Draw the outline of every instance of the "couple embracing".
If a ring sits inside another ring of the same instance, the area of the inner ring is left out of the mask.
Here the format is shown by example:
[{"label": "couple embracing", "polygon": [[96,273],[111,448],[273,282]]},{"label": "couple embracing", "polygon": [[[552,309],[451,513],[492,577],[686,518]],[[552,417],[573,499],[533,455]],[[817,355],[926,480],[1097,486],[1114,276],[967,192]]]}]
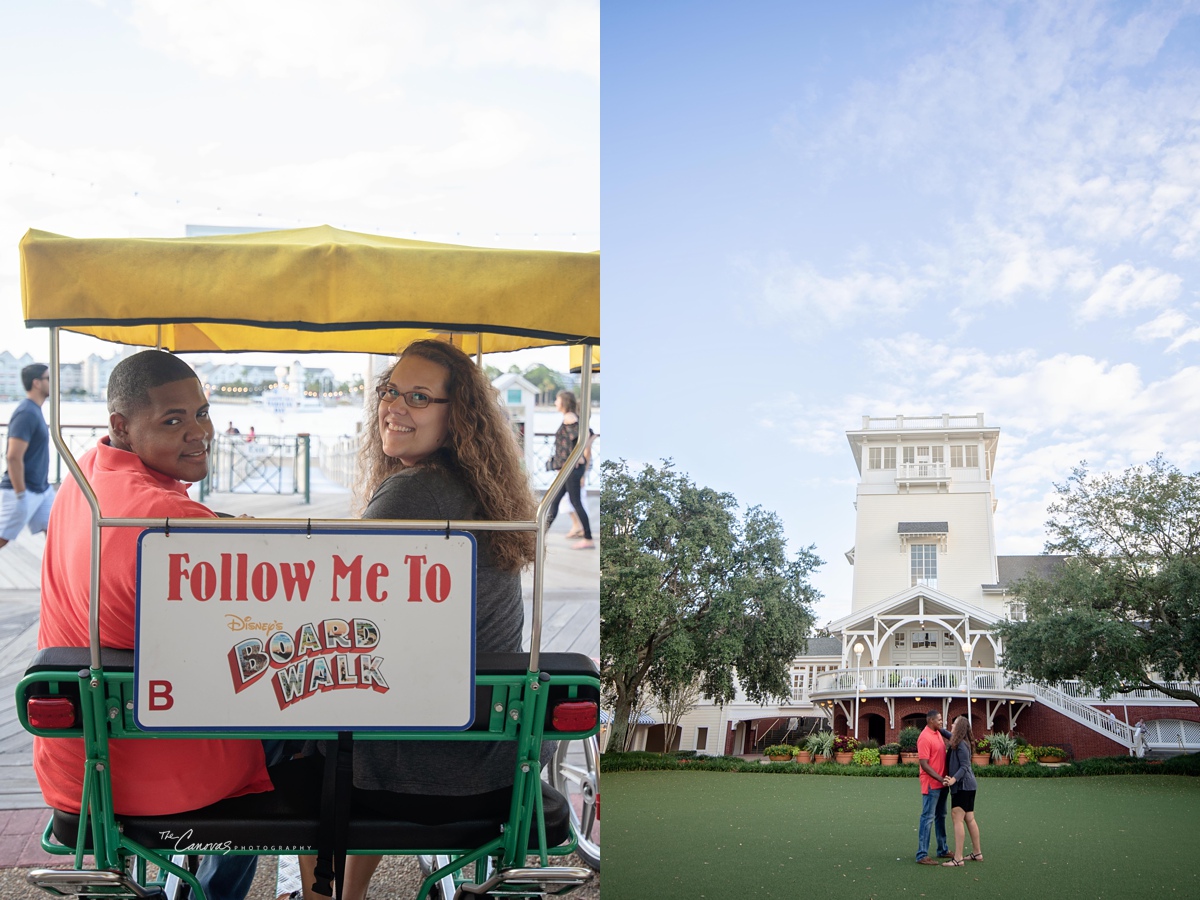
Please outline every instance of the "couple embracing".
[{"label": "couple embracing", "polygon": [[[977,785],[970,759],[973,737],[969,720],[961,715],[955,721],[951,732],[942,727],[942,713],[931,709],[918,740],[922,810],[919,822],[919,839],[916,860],[919,864],[938,865],[938,861],[929,856],[930,825],[935,826],[938,858],[947,859],[942,865],[953,868],[964,865],[963,855],[965,832],[969,829],[973,851],[965,860],[982,862],[983,857],[974,809]],[[948,847],[945,823],[947,793],[950,797],[955,836],[955,851],[951,853]]]}]

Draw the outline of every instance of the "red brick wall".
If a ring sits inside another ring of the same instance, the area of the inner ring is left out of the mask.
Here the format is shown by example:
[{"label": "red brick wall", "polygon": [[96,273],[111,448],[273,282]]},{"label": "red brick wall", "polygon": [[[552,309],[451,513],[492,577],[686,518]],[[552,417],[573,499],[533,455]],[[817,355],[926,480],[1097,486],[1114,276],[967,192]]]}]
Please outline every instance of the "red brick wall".
[{"label": "red brick wall", "polygon": [[[978,735],[991,731],[1015,731],[1037,746],[1058,746],[1067,751],[1072,757],[1082,759],[1098,756],[1126,755],[1129,751],[1125,747],[1042,704],[1035,703],[1020,712],[1014,728],[1009,719],[1010,711],[1015,708],[1006,704],[994,714],[992,729],[987,728],[985,700],[978,700],[971,704],[974,733]],[[1150,721],[1156,719],[1184,719],[1200,722],[1200,706],[1165,707],[1128,705],[1128,720],[1131,725],[1141,718]],[[887,727],[887,741],[896,741],[905,716],[916,714],[923,715],[930,709],[941,709],[941,702],[916,701],[911,698],[896,698],[894,725]],[[873,713],[883,716],[885,721],[889,721],[888,709],[882,700],[872,699],[859,703],[860,737],[866,732],[866,714]],[[966,714],[966,698],[956,698],[950,703],[948,720],[952,721],[956,716]],[[835,729],[839,734],[853,732],[852,723],[839,713]],[[1120,721],[1125,721],[1126,709],[1123,705],[1097,705],[1102,712],[1111,709]]]}]

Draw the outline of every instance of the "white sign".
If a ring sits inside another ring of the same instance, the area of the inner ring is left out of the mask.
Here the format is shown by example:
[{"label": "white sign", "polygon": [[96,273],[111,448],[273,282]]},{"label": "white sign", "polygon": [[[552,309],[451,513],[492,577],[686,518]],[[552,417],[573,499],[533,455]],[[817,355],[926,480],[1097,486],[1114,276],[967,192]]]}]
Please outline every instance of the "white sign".
[{"label": "white sign", "polygon": [[277,531],[171,528],[146,530],[139,539],[135,676],[135,718],[143,730],[354,730],[391,729],[464,730],[473,718],[476,544],[466,532],[362,531]]}]

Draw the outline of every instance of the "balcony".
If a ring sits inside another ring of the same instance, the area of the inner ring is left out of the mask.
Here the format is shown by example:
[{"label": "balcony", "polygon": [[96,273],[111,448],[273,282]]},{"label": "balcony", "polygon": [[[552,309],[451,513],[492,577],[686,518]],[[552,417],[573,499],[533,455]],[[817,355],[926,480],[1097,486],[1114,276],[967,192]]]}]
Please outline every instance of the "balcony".
[{"label": "balcony", "polygon": [[944,462],[899,463],[896,472],[896,485],[934,485],[941,486],[948,485],[951,479],[949,466]]},{"label": "balcony", "polygon": [[968,416],[957,416],[945,414],[936,416],[907,416],[901,415],[886,417],[877,417],[863,416],[862,430],[885,430],[889,431],[902,430],[985,428],[983,412]]},{"label": "balcony", "polygon": [[1010,697],[1014,696],[1031,697],[1022,682],[1011,679],[1002,668],[924,666],[886,666],[842,669],[820,674],[804,698],[813,701],[842,698],[854,695],[857,682],[859,697],[890,697],[901,696],[940,697],[949,696]]}]

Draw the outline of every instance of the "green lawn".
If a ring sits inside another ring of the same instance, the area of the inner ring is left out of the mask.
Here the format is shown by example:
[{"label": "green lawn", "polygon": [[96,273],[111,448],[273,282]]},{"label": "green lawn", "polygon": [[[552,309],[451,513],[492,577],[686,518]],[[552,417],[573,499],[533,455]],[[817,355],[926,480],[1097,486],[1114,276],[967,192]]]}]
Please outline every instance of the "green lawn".
[{"label": "green lawn", "polygon": [[[603,775],[604,900],[671,900],[675,898],[876,898],[936,896],[982,898],[1200,898],[1200,778],[1150,775],[1051,779],[981,779],[976,811],[986,861],[955,869],[914,864],[920,803],[917,779],[690,772],[629,772]],[[953,850],[953,829],[948,817],[948,835]]]}]

